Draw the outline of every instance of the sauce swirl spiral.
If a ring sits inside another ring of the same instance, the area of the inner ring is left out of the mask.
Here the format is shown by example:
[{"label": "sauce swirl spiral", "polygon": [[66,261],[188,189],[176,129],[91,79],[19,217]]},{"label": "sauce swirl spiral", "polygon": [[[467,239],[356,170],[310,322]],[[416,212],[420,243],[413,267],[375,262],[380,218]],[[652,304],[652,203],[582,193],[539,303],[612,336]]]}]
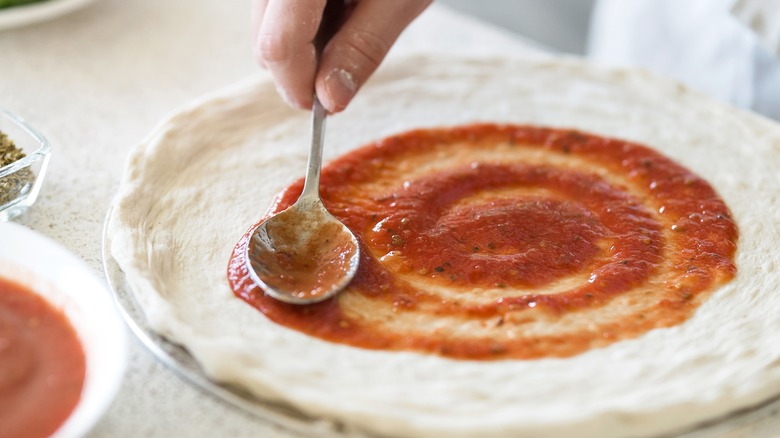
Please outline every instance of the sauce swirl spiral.
[{"label": "sauce swirl spiral", "polygon": [[[726,205],[707,181],[645,145],[570,130],[516,125],[478,124],[458,127],[410,131],[369,144],[329,163],[323,170],[321,194],[326,207],[358,236],[363,252],[358,274],[345,292],[325,302],[303,307],[276,302],[249,280],[242,254],[253,226],[235,246],[228,268],[228,279],[235,294],[275,322],[325,340],[371,349],[415,351],[460,359],[484,360],[565,357],[685,321],[716,287],[734,278],[738,230]],[[269,214],[283,210],[296,200],[302,188],[302,179],[281,192]]]}]

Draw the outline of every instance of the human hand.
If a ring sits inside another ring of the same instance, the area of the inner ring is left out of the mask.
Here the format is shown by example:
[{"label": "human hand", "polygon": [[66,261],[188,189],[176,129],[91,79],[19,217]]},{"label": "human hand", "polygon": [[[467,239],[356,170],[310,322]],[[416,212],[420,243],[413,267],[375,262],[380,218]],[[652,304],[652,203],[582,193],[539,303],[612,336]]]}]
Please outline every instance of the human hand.
[{"label": "human hand", "polygon": [[255,43],[254,49],[258,62],[270,71],[280,94],[291,106],[309,109],[312,105],[315,90],[323,105],[330,113],[340,112],[347,107],[357,91],[377,68],[401,32],[430,4],[432,0],[347,0],[348,7],[342,24],[324,48],[318,62],[314,42],[327,0],[254,0],[252,14]]}]

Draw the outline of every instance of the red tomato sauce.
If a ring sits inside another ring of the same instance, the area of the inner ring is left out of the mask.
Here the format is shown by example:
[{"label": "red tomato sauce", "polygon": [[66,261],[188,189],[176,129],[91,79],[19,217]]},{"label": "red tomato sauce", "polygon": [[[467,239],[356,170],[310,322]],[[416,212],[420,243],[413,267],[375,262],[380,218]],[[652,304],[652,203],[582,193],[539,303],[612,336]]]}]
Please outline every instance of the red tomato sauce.
[{"label": "red tomato sauce", "polygon": [[74,409],[80,398],[86,370],[85,356],[75,331],[64,315],[35,293],[16,283],[0,278],[0,436],[22,438],[47,437],[54,433]]},{"label": "red tomato sauce", "polygon": [[[523,359],[570,356],[623,339],[633,338],[655,328],[682,324],[714,289],[734,277],[738,231],[727,206],[707,182],[668,158],[643,145],[571,130],[509,125],[480,124],[461,127],[410,131],[375,142],[330,162],[322,171],[321,193],[326,207],[357,235],[362,248],[358,273],[346,291],[336,298],[308,306],[288,305],[270,298],[248,278],[244,253],[253,225],[235,247],[228,266],[228,281],[236,295],[277,323],[326,340],[364,348],[414,351],[461,359]],[[565,330],[555,334],[519,330],[520,336],[506,336],[506,329],[542,319],[553,325],[569,316],[602,310],[610,316],[587,329]],[[476,154],[472,162],[415,173],[413,169],[458,153]],[[296,200],[303,186],[300,179],[280,194],[269,214],[284,210]],[[477,323],[494,331],[472,335],[436,325],[443,320]],[[508,156],[520,150],[549,158],[541,163],[501,159],[501,150]],[[645,303],[641,309],[613,315],[609,306],[623,297],[628,304]],[[393,322],[405,314],[419,316],[411,326],[400,329]],[[573,278],[577,284],[560,286]]]}]

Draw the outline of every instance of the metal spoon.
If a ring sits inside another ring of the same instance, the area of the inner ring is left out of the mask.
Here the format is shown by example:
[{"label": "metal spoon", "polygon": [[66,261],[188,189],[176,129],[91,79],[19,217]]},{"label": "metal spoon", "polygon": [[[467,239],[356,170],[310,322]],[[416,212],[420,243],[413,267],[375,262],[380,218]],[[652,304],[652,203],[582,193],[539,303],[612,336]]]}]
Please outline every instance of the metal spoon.
[{"label": "metal spoon", "polygon": [[326,210],[319,195],[319,184],[326,113],[318,98],[314,95],[312,131],[312,140],[307,173],[302,194],[293,205],[262,223],[252,234],[247,249],[247,266],[250,276],[273,298],[292,304],[309,304],[325,300],[342,290],[353,278],[357,270],[359,259],[359,247],[356,237],[348,228]]}]

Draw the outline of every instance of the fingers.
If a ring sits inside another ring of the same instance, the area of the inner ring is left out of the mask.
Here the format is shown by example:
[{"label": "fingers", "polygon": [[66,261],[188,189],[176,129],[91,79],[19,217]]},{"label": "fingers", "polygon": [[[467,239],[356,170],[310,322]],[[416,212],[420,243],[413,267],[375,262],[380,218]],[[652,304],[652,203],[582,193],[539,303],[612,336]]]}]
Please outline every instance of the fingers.
[{"label": "fingers", "polygon": [[327,0],[253,0],[253,27],[257,36],[255,50],[258,62],[270,71],[281,95],[289,104],[301,108],[311,108],[314,89],[327,110],[332,113],[341,111],[348,105],[357,91],[377,68],[402,30],[430,4],[432,0],[362,0],[357,3],[348,19],[326,47],[318,64],[313,42],[320,24],[322,14]]},{"label": "fingers", "polygon": [[316,77],[316,91],[324,107],[331,113],[342,111],[350,102],[359,88],[363,85],[385,57],[390,48],[402,31],[430,4],[432,0],[362,0],[356,6],[350,17],[327,45],[322,55]]},{"label": "fingers", "polygon": [[317,61],[313,41],[317,32],[326,0],[257,0],[253,6],[258,9],[253,12],[264,11],[257,33],[256,51],[259,62],[270,71],[281,95],[290,105],[301,108],[311,108],[314,82],[317,68]]},{"label": "fingers", "polygon": [[264,60],[260,57],[258,45],[258,38],[260,30],[260,26],[267,6],[267,0],[253,0],[251,7],[251,34],[254,40],[252,49],[255,57],[260,65],[264,68],[266,68]]}]

